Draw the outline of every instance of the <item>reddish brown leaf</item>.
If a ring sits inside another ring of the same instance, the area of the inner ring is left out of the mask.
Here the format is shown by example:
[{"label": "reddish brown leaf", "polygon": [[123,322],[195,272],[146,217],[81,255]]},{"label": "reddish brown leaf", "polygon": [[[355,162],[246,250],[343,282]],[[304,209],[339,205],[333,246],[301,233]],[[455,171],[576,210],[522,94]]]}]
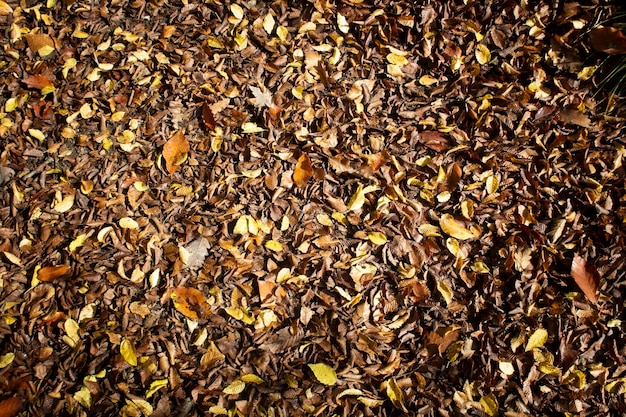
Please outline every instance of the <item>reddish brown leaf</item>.
[{"label": "reddish brown leaf", "polygon": [[171,137],[165,144],[163,150],[163,156],[166,162],[166,169],[170,174],[174,174],[186,157],[190,149],[189,143],[182,131],[179,131]]},{"label": "reddish brown leaf", "polygon": [[53,38],[50,35],[37,33],[39,34],[29,34],[25,35],[29,48],[37,53],[45,47],[48,48],[54,48],[55,46]]},{"label": "reddish brown leaf", "polygon": [[449,191],[453,191],[457,186],[459,182],[462,177],[462,169],[457,163],[453,163],[448,167],[447,172],[446,189]]},{"label": "reddish brown leaf", "polygon": [[203,125],[207,130],[212,131],[216,128],[217,125],[211,108],[208,103],[204,103],[201,110],[201,121]]},{"label": "reddish brown leaf", "polygon": [[17,415],[22,409],[23,402],[21,398],[17,397],[14,397],[7,399],[0,402],[0,417],[13,417]]},{"label": "reddish brown leaf", "polygon": [[23,80],[24,84],[29,88],[37,89],[41,89],[45,87],[49,87],[53,86],[52,81],[47,78],[47,77],[43,75],[38,74],[36,75],[32,75],[24,79]]},{"label": "reddish brown leaf", "polygon": [[61,265],[59,266],[43,267],[38,271],[37,276],[38,279],[43,282],[51,282],[57,279],[64,278],[68,277],[71,273],[71,268],[67,265]]},{"label": "reddish brown leaf", "polygon": [[448,148],[449,146],[448,141],[440,132],[434,131],[425,131],[420,133],[421,142],[427,147],[435,151],[440,152]]},{"label": "reddish brown leaf", "polygon": [[299,187],[304,186],[313,175],[312,166],[310,160],[307,155],[303,153],[298,160],[294,171],[293,178],[294,183]]},{"label": "reddish brown leaf", "polygon": [[196,320],[206,317],[210,311],[210,307],[206,300],[206,297],[198,289],[179,286],[171,289],[170,296],[177,311],[178,311],[187,317]]},{"label": "reddish brown leaf", "polygon": [[566,108],[560,111],[560,116],[561,120],[568,124],[572,124],[584,127],[589,127],[591,122],[590,118],[578,110],[574,108]]},{"label": "reddish brown leaf", "polygon": [[592,47],[597,51],[613,55],[626,53],[626,36],[619,29],[611,27],[602,27],[600,28],[594,28],[590,33],[590,39]]},{"label": "reddish brown leaf", "polygon": [[579,288],[580,288],[588,299],[594,303],[597,303],[598,299],[597,291],[599,287],[600,277],[595,265],[589,263],[583,258],[576,253],[572,262],[571,269],[571,274]]}]

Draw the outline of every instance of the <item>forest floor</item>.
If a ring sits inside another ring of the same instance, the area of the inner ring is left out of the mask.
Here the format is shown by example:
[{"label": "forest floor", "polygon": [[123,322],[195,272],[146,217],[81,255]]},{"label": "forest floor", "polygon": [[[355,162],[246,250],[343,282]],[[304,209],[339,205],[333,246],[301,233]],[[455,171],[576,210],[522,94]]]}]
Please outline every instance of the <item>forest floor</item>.
[{"label": "forest floor", "polygon": [[0,347],[0,416],[318,416],[458,416],[617,416],[626,414],[626,316],[625,111],[598,88],[599,64],[625,40],[614,33],[600,53],[590,47],[589,33],[612,10],[595,2],[498,1],[376,1],[166,1],[0,0]]}]

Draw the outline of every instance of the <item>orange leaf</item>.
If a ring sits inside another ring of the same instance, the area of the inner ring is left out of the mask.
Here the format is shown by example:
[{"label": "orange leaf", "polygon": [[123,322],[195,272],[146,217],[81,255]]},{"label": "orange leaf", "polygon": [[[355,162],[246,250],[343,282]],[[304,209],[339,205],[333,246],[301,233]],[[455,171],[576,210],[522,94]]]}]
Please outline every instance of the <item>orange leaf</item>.
[{"label": "orange leaf", "polygon": [[71,268],[67,265],[61,265],[59,266],[43,267],[38,271],[37,276],[38,279],[43,282],[51,282],[59,278],[64,278],[68,277],[71,273]]},{"label": "orange leaf", "polygon": [[171,137],[165,144],[163,148],[163,156],[166,162],[166,166],[167,170],[170,174],[174,174],[186,157],[190,149],[189,143],[182,131],[179,131]]},{"label": "orange leaf", "polygon": [[7,399],[0,402],[0,417],[13,417],[17,415],[22,409],[22,399],[18,397],[13,397],[8,399]]},{"label": "orange leaf", "polygon": [[307,155],[303,153],[298,160],[295,169],[293,176],[293,180],[295,184],[299,187],[304,186],[313,174],[312,168],[310,160]]},{"label": "orange leaf", "polygon": [[206,300],[206,297],[197,289],[179,286],[179,287],[172,288],[170,295],[171,298],[177,311],[189,318],[195,320],[206,317],[210,309],[210,307]]},{"label": "orange leaf", "polygon": [[54,42],[53,38],[49,35],[45,34],[26,34],[25,37],[27,41],[29,48],[34,51],[38,52],[45,47],[54,49]]},{"label": "orange leaf", "polygon": [[571,269],[571,274],[576,283],[588,299],[594,303],[598,301],[597,291],[599,287],[600,276],[596,268],[593,264],[587,263],[584,258],[576,254],[572,262]]},{"label": "orange leaf", "polygon": [[53,86],[53,82],[46,77],[46,76],[38,74],[39,75],[32,75],[24,79],[23,80],[24,84],[29,88],[37,89],[41,89],[45,87],[49,87]]}]

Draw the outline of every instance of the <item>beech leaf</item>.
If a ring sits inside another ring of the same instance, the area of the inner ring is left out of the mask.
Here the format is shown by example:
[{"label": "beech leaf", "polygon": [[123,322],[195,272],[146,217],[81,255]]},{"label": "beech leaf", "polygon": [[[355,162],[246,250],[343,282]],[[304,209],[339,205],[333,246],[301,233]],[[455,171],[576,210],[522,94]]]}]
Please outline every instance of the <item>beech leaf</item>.
[{"label": "beech leaf", "polygon": [[181,130],[179,131],[171,137],[165,144],[163,148],[163,156],[165,160],[167,170],[170,174],[174,174],[182,163],[186,158],[187,154],[190,150],[190,146],[188,141]]},{"label": "beech leaf", "polygon": [[303,187],[313,175],[312,166],[309,157],[303,153],[299,158],[296,165],[293,176],[293,180],[295,184],[299,187]]},{"label": "beech leaf", "polygon": [[472,239],[477,237],[469,230],[464,227],[460,222],[456,221],[452,215],[448,214],[443,214],[439,222],[441,229],[447,234],[459,240],[465,240]]},{"label": "beech leaf", "polygon": [[334,370],[329,366],[323,363],[315,363],[313,364],[308,364],[316,379],[321,383],[328,386],[335,385],[337,381],[337,376]]},{"label": "beech leaf", "polygon": [[206,298],[202,292],[194,288],[180,286],[174,288],[171,290],[170,297],[173,301],[175,309],[185,316],[196,321],[201,317],[205,317],[209,311],[210,307],[206,300]]},{"label": "beech leaf", "polygon": [[589,263],[583,258],[577,254],[576,254],[573,259],[571,267],[571,275],[578,286],[589,300],[594,303],[598,303],[598,298],[597,291],[599,287],[600,277],[595,265]]}]

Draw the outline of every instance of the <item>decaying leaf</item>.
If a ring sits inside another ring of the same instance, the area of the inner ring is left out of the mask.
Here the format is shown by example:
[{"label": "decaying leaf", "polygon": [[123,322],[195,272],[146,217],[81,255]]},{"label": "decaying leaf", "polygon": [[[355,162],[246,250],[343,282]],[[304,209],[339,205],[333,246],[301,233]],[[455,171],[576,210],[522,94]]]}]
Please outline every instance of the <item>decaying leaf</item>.
[{"label": "decaying leaf", "polygon": [[212,109],[208,103],[204,103],[201,108],[200,115],[200,119],[202,124],[207,131],[212,131],[216,129],[217,125]]},{"label": "decaying leaf", "polygon": [[321,383],[325,385],[335,385],[337,382],[337,376],[333,368],[323,363],[313,363],[308,365],[317,380]]},{"label": "decaying leaf", "polygon": [[578,286],[589,300],[594,303],[598,303],[598,296],[597,292],[599,287],[600,280],[600,276],[597,270],[593,264],[587,262],[584,258],[577,254],[576,254],[573,259],[571,267],[571,275]]},{"label": "decaying leaf", "polygon": [[304,152],[299,158],[296,165],[293,176],[294,185],[295,184],[299,187],[303,187],[308,181],[312,177],[313,173],[312,166],[309,157]]},{"label": "decaying leaf", "polygon": [[200,318],[205,318],[210,311],[210,307],[206,300],[206,297],[198,289],[180,286],[170,289],[170,296],[174,304],[174,307],[181,313],[190,319],[197,320]]},{"label": "decaying leaf", "polygon": [[170,174],[174,174],[187,157],[187,155],[190,150],[190,145],[182,130],[180,130],[170,138],[165,144],[163,148],[163,157],[166,163],[166,169]]},{"label": "decaying leaf", "polygon": [[37,33],[39,34],[29,34],[25,35],[29,48],[33,51],[38,53],[42,58],[54,52],[55,48],[54,40],[50,35]]}]

